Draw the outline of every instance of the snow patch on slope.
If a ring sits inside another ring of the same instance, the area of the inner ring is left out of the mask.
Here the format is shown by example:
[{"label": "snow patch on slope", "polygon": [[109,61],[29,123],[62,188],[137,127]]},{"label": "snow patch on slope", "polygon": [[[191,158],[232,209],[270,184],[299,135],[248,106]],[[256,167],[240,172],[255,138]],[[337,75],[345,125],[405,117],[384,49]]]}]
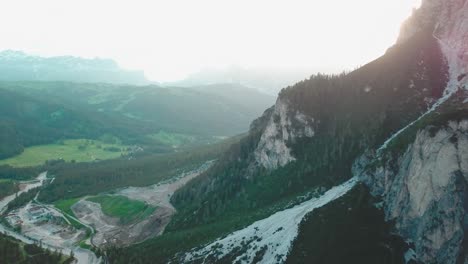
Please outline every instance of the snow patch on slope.
[{"label": "snow patch on slope", "polygon": [[291,151],[287,144],[289,142],[294,142],[295,139],[303,137],[313,137],[315,133],[313,127],[314,119],[308,117],[299,111],[295,111],[295,113],[288,108],[288,103],[279,98],[276,103],[274,110],[262,135],[254,154],[256,162],[267,169],[275,169],[284,166],[290,162],[295,160],[291,153]]},{"label": "snow patch on slope", "polygon": [[306,214],[317,208],[321,207],[342,196],[352,189],[357,182],[357,178],[353,178],[338,186],[333,187],[320,197],[311,199],[296,206],[276,213],[265,219],[258,221],[243,229],[239,230],[200,249],[196,249],[184,255],[184,262],[189,263],[195,261],[203,263],[213,262],[231,254],[236,256],[233,262],[250,263],[255,259],[261,263],[284,263],[293,241],[296,237],[298,233],[299,225]]}]

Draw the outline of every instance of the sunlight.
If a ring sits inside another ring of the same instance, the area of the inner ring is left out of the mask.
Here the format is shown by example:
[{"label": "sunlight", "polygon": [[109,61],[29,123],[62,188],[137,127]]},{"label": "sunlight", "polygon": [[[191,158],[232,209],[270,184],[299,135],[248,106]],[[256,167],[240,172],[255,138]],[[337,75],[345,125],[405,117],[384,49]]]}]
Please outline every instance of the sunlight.
[{"label": "sunlight", "polygon": [[47,56],[58,55],[71,55],[87,57],[104,57],[115,58],[124,68],[143,69],[150,79],[161,81],[175,80],[206,67],[224,67],[228,65],[238,65],[244,67],[285,67],[327,71],[338,71],[355,68],[383,54],[396,40],[401,22],[411,14],[412,8],[419,5],[420,0],[406,0],[306,1],[302,0],[284,1],[247,0],[229,1],[204,0],[198,1],[149,1],[145,0],[133,1],[66,1],[56,0],[34,1],[21,0],[4,3],[0,13],[0,33],[2,37],[0,49],[20,49],[34,54]]}]

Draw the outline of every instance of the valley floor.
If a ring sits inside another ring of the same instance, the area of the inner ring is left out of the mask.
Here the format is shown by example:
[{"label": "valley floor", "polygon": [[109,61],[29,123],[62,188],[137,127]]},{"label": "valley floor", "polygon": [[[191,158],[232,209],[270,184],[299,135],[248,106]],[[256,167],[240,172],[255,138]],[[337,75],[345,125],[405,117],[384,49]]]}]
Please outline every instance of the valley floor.
[{"label": "valley floor", "polygon": [[19,155],[6,159],[0,161],[0,165],[9,165],[13,167],[25,167],[42,165],[49,160],[57,160],[61,159],[66,161],[85,162],[117,158],[127,153],[128,146],[115,143],[115,144],[106,143],[98,140],[82,139],[73,139],[71,140],[65,140],[59,143],[28,147]]},{"label": "valley floor", "polygon": [[111,245],[124,246],[141,242],[147,239],[161,234],[171,219],[176,210],[170,203],[170,199],[174,192],[209,168],[213,162],[209,161],[196,170],[184,173],[168,181],[145,187],[129,187],[118,190],[107,196],[110,197],[127,197],[132,201],[140,201],[156,209],[149,215],[141,217],[137,217],[133,220],[125,223],[121,218],[109,215],[104,212],[101,204],[94,202],[88,197],[84,197],[72,205],[71,209],[79,221],[91,226],[95,229],[96,233],[92,239],[92,243],[99,247],[106,247]]},{"label": "valley floor", "polygon": [[[19,233],[14,231],[10,228],[0,224],[0,231],[7,235],[11,236],[27,244],[41,243],[42,247],[53,251],[58,250],[67,255],[73,254],[78,264],[89,264],[100,263],[100,259],[97,258],[94,253],[88,250],[80,248],[76,244],[83,236],[82,231],[76,230],[62,222],[67,220],[60,212],[46,206],[30,203],[10,213],[6,218],[10,225],[16,222],[20,224],[21,228]],[[33,188],[42,186],[47,178],[47,173],[43,172],[33,181],[23,182],[21,190],[18,195],[27,191]],[[5,212],[7,204],[17,196],[14,194],[4,198],[0,202],[0,211]]]}]

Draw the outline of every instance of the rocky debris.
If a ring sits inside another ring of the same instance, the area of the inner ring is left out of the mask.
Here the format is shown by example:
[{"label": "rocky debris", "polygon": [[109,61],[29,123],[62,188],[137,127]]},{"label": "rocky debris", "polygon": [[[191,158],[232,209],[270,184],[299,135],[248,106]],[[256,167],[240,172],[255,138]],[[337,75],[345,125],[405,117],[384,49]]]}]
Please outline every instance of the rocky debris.
[{"label": "rocky debris", "polygon": [[74,204],[71,208],[78,219],[83,222],[92,226],[97,231],[92,239],[93,243],[100,247],[105,247],[113,245],[120,246],[126,246],[140,242],[158,235],[162,234],[169,223],[176,210],[169,201],[174,192],[191,180],[195,178],[212,166],[215,161],[208,161],[193,171],[185,172],[167,181],[153,185],[144,187],[128,187],[116,191],[115,194],[125,196],[133,200],[142,201],[157,208],[149,217],[126,224],[122,224],[118,218],[108,216],[104,214],[99,204],[89,201],[85,198]]},{"label": "rocky debris", "polygon": [[297,237],[299,230],[299,225],[303,219],[308,213],[329,203],[341,197],[353,189],[357,182],[356,178],[352,178],[346,182],[330,189],[319,197],[310,199],[296,206],[277,212],[266,218],[255,222],[247,227],[243,228],[200,248],[193,249],[189,252],[177,256],[177,263],[253,263],[284,263],[291,248],[293,241]]}]

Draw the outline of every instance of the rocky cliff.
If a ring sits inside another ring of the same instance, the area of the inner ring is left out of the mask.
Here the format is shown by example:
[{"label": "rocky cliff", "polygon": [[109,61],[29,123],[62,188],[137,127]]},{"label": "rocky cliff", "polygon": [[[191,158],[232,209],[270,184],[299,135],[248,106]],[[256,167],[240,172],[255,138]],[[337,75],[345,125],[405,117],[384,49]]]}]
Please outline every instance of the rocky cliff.
[{"label": "rocky cliff", "polygon": [[[253,122],[249,134],[228,152],[206,173],[177,192],[171,199],[178,211],[169,229],[175,232],[213,223],[224,224],[232,232],[236,216],[242,215],[242,219],[258,219],[258,212],[265,209],[278,210],[283,202],[313,190],[323,190],[344,182],[354,176],[360,178],[381,203],[387,223],[381,230],[394,223],[394,231],[410,243],[410,249],[406,251],[406,260],[430,263],[464,263],[467,240],[465,239],[467,199],[468,126],[467,55],[468,13],[467,0],[424,0],[422,5],[404,25],[398,42],[381,57],[350,73],[332,76],[315,75],[281,91],[275,106],[267,110],[262,117]],[[336,263],[343,263],[347,256],[361,256],[362,252],[345,243],[333,243],[339,240],[329,232],[320,235],[330,244],[317,243],[316,251],[331,245],[346,245],[326,250],[339,257]],[[306,263],[303,257],[318,253],[310,248],[310,239],[300,234],[300,250],[292,248],[301,263]],[[330,230],[334,229],[329,219],[322,219],[320,214],[303,226],[306,230],[319,220]],[[389,263],[402,263],[388,258],[393,248],[381,243],[384,252],[377,256]],[[361,205],[374,204],[366,195],[355,194]],[[354,215],[355,219],[338,219],[341,224],[354,220],[357,227],[358,212],[340,215]],[[385,232],[375,242],[387,242],[393,239]],[[354,208],[343,206],[347,201],[337,201],[336,208],[345,207],[350,213]],[[349,244],[360,243],[354,236],[348,240]],[[333,217],[337,213],[324,208]],[[253,223],[246,220],[240,226]],[[398,244],[397,249],[407,248]]]},{"label": "rocky cliff", "polygon": [[354,171],[370,188],[372,194],[382,198],[386,219],[394,222],[399,234],[414,244],[415,259],[428,263],[459,263],[458,259],[465,260],[464,234],[467,227],[465,219],[468,197],[468,119],[460,121],[450,121],[446,126],[439,128],[429,127],[418,132],[415,140],[402,155],[393,157],[389,155],[380,158],[381,164],[369,169],[369,161],[375,161],[376,157],[364,156],[355,164]]},{"label": "rocky cliff", "polygon": [[230,206],[245,205],[249,208],[255,208],[304,191],[310,188],[334,186],[352,177],[351,168],[354,160],[368,149],[377,149],[390,137],[422,116],[435,109],[454,94],[446,88],[453,82],[452,65],[440,43],[433,33],[433,28],[427,26],[417,30],[389,49],[383,56],[348,74],[330,76],[324,75],[315,75],[281,91],[274,107],[266,111],[264,115],[252,124],[249,135],[223,157],[217,165],[189,187],[180,190],[173,198],[174,204],[178,205],[182,222],[203,222],[228,212]]},{"label": "rocky cliff", "polygon": [[[429,123],[422,127],[417,133],[414,141],[398,146],[406,151],[389,152],[377,155],[368,153],[356,161],[354,168],[354,174],[360,177],[370,188],[372,194],[382,198],[386,220],[394,222],[397,232],[415,247],[407,253],[407,260],[412,259],[426,263],[468,263],[466,231],[468,227],[466,215],[468,207],[468,121],[466,112],[459,113],[459,118],[455,120],[448,119],[443,126],[434,126]],[[399,41],[400,46],[409,41],[416,32],[432,30],[432,36],[438,41],[448,66],[448,82],[443,94],[422,117],[400,131],[404,133],[423,123],[422,119],[429,116],[442,114],[451,106],[457,105],[458,109],[468,109],[466,96],[468,64],[468,1],[459,0],[443,1],[427,0],[403,26]],[[393,140],[400,141],[412,133],[407,133],[390,138],[389,143]],[[441,105],[446,107],[440,110]]]}]

